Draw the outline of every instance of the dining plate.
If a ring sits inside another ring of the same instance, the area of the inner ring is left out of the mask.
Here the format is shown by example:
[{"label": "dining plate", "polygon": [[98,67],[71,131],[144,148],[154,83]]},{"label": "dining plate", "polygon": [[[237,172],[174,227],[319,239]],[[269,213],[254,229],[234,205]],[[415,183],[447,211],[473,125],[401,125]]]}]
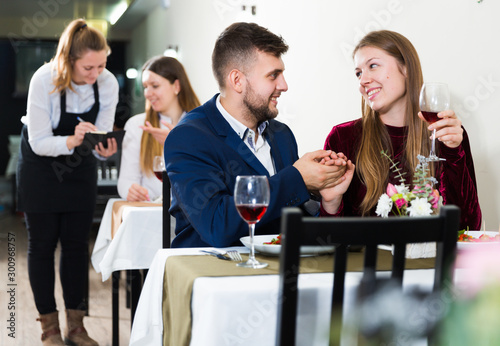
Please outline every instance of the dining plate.
[{"label": "dining plate", "polygon": [[[470,242],[458,241],[457,244],[457,249],[462,250],[475,248],[483,246],[486,244],[496,244],[496,245],[500,244],[500,241],[494,241],[474,242]],[[491,231],[468,231],[467,234],[475,238],[479,238],[482,234],[485,234],[491,237],[493,237],[499,234],[499,232]]]},{"label": "dining plate", "polygon": [[[263,244],[266,242],[270,242],[274,238],[278,237],[278,233],[273,235],[260,235],[254,236],[254,247],[255,251],[263,254],[268,255],[279,256],[281,249],[281,245],[269,244]],[[311,256],[332,253],[334,252],[335,248],[334,246],[301,246],[300,250],[301,256]],[[246,236],[239,239],[245,247],[250,248],[250,237]]]}]

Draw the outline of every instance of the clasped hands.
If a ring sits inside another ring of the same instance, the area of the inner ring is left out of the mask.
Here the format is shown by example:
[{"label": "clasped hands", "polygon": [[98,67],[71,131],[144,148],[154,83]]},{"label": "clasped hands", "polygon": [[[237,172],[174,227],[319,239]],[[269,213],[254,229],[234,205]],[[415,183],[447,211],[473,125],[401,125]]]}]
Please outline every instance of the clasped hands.
[{"label": "clasped hands", "polygon": [[292,165],[300,172],[308,190],[314,193],[319,191],[324,203],[334,201],[334,204],[341,200],[343,195],[347,189],[352,179],[355,167],[353,163],[342,153],[336,153],[330,150],[319,150],[305,154]]}]

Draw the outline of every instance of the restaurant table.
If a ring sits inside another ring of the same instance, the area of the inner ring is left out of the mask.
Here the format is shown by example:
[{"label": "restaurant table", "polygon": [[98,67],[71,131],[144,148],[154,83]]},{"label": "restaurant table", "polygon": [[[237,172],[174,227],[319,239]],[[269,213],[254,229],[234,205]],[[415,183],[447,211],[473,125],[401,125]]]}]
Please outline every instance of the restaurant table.
[{"label": "restaurant table", "polygon": [[124,207],[122,214],[122,220],[113,238],[112,235],[112,210],[115,202],[125,200],[117,198],[110,198],[105,209],[99,229],[91,258],[92,264],[97,273],[102,273],[102,280],[106,281],[113,271],[137,269],[147,269],[152,261],[156,251],[162,248],[162,208],[159,204],[149,207],[145,206],[135,207],[133,205]]},{"label": "restaurant table", "polygon": [[127,283],[130,288],[127,303],[131,310],[131,322],[133,320],[143,281],[140,269],[148,269],[157,250],[162,249],[163,229],[162,205],[147,202],[131,203],[119,198],[110,198],[107,203],[98,232],[91,259],[92,264],[97,273],[101,273],[104,282],[113,274],[112,285],[113,345],[118,345],[118,325],[118,296],[120,271],[125,270],[127,274]]},{"label": "restaurant table", "polygon": [[[270,268],[258,270],[239,268],[233,269],[251,271],[253,275],[239,276],[204,276],[196,278],[192,286],[192,294],[187,293],[187,310],[182,317],[177,315],[170,317],[182,320],[187,316],[188,321],[173,333],[183,334],[176,345],[207,346],[214,345],[274,345],[275,341],[278,291],[277,257],[262,257],[259,259],[270,262],[274,261]],[[134,320],[130,341],[130,345],[162,345],[164,325],[162,306],[164,290],[177,292],[185,279],[183,273],[198,271],[201,261],[196,262],[191,255],[202,255],[201,248],[186,248],[184,249],[162,249],[157,252],[150,267],[141,295]],[[328,345],[328,336],[333,273],[309,273],[299,275],[298,327],[301,331],[297,344],[318,345]],[[417,269],[405,271],[403,284],[405,288],[411,287],[431,291],[434,277],[434,269]],[[354,305],[354,298],[363,272],[347,272],[344,306],[344,317]],[[234,262],[222,261],[208,255],[200,260],[219,266],[225,264],[232,275]],[[164,280],[165,270],[170,266],[177,270],[175,277]],[[314,261],[322,261],[322,256],[302,259],[310,263],[309,267],[314,267]],[[186,304],[183,298],[175,296],[170,300],[177,304]],[[381,277],[390,277],[390,271],[380,271],[376,274]],[[239,252],[247,252],[246,248],[238,247]],[[186,310],[178,306],[176,312]],[[391,257],[390,251],[383,251]]]}]

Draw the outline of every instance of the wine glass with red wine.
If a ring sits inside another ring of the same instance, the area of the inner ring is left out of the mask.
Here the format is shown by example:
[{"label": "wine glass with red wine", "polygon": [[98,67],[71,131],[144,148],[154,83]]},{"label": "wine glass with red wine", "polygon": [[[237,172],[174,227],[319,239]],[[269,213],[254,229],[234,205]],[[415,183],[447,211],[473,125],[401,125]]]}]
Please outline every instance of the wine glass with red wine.
[{"label": "wine glass with red wine", "polygon": [[[450,104],[450,96],[447,84],[434,82],[431,82],[423,84],[420,94],[420,108],[423,116],[429,124],[433,123],[441,119],[436,115],[440,112],[448,109]],[[436,129],[433,130],[431,151],[428,158],[429,161],[444,161],[445,159],[437,157],[435,149],[435,145]]]},{"label": "wine glass with red wine", "polygon": [[235,204],[239,214],[249,225],[250,245],[250,253],[248,261],[239,263],[238,262],[237,266],[253,268],[263,268],[268,266],[268,264],[260,262],[255,259],[254,242],[255,224],[260,220],[267,210],[270,198],[270,193],[269,184],[266,176],[237,176],[234,193]]},{"label": "wine glass with red wine", "polygon": [[163,156],[156,156],[154,157],[153,166],[153,171],[155,175],[159,180],[163,182],[163,171],[165,170],[165,166]]}]

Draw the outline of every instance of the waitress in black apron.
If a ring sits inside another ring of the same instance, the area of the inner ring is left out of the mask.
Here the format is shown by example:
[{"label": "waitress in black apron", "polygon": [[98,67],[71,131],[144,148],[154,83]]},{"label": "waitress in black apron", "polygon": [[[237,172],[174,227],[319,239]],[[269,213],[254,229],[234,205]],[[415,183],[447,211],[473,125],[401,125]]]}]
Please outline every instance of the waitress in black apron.
[{"label": "waitress in black apron", "polygon": [[101,144],[94,147],[82,141],[86,132],[99,130],[104,131],[112,130],[118,96],[118,84],[116,79],[105,67],[110,50],[105,38],[100,32],[87,26],[84,20],[79,19],[71,22],[61,35],[55,57],[36,72],[30,83],[26,121],[22,131],[17,177],[18,209],[25,213],[28,236],[28,272],[36,306],[40,315],[38,319],[42,325],[42,344],[47,345],[64,345],[61,335],[54,293],[55,278],[54,255],[57,243],[61,243],[60,275],[67,320],[64,335],[66,343],[72,345],[98,345],[88,335],[82,323],[87,307],[85,303],[85,290],[88,273],[88,240],[96,201],[97,185],[96,158],[105,159],[117,151],[116,140],[108,140],[107,149]]}]

